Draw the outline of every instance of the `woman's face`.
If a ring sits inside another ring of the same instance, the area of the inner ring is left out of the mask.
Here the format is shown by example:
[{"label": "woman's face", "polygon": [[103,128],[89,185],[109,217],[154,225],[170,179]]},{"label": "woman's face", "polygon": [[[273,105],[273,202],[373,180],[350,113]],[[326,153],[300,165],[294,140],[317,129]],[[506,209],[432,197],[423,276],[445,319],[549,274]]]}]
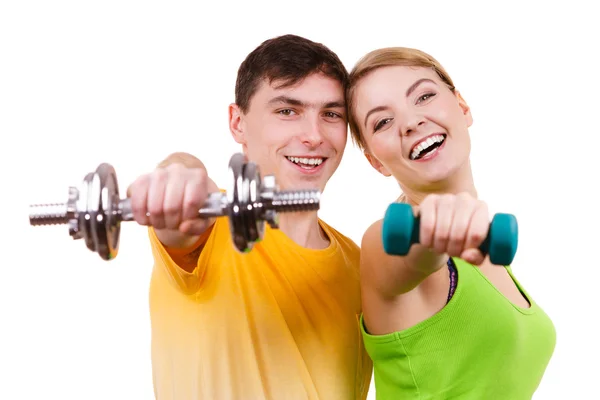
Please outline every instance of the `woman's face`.
[{"label": "woman's face", "polygon": [[469,160],[470,140],[468,129],[473,123],[469,108],[458,92],[454,93],[448,87],[431,68],[398,66],[379,68],[360,80],[355,90],[355,116],[366,144],[366,156],[373,167],[386,176],[393,175],[403,187],[419,191],[425,191],[439,186],[452,177]]}]

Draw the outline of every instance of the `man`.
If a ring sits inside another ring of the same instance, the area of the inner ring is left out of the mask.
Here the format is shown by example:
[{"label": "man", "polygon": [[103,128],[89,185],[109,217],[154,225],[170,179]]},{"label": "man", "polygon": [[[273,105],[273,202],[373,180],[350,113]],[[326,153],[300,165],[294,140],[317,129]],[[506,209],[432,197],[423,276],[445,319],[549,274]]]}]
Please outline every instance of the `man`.
[{"label": "man", "polygon": [[[193,219],[209,193],[219,190],[200,161],[187,153],[177,153],[170,156],[154,171],[137,179],[128,189],[136,222],[150,226],[149,234],[155,262],[150,289],[153,377],[156,397],[161,400],[224,399],[366,399],[373,366],[363,347],[358,322],[360,312],[359,249],[356,244],[319,219],[316,212],[286,213],[279,216],[279,230],[266,229],[263,239],[250,253],[239,254],[232,244],[227,218],[208,220]],[[249,55],[239,68],[235,92],[235,103],[229,106],[229,125],[233,137],[251,161],[257,163],[263,175],[274,174],[281,189],[324,188],[341,161],[347,139],[344,91],[347,80],[347,70],[335,54],[322,45],[294,35],[286,35],[265,41]]]}]

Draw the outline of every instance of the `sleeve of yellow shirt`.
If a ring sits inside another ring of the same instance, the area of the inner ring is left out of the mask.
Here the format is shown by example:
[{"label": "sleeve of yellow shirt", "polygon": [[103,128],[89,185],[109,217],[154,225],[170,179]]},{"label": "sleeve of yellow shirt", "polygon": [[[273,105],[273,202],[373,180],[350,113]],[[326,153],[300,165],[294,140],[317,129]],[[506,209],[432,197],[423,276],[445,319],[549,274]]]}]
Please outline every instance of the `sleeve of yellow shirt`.
[{"label": "sleeve of yellow shirt", "polygon": [[151,226],[148,231],[152,252],[156,268],[161,268],[165,271],[176,287],[186,294],[191,294],[199,290],[202,277],[205,273],[202,269],[207,267],[204,265],[199,265],[197,256],[193,257],[188,260],[186,256],[190,255],[195,250],[206,243],[212,231],[212,227],[206,230],[192,246],[185,248],[166,248],[159,240],[154,230]]},{"label": "sleeve of yellow shirt", "polygon": [[[150,226],[148,231],[154,260],[156,267],[163,268],[175,285],[186,294],[191,294],[199,290],[201,281],[205,271],[206,266],[202,265],[198,262],[199,256],[189,257],[194,251],[205,244],[214,228],[214,224],[204,232],[193,245],[185,248],[168,248],[162,244],[158,238],[154,229]],[[226,193],[225,189],[219,188],[220,193]]]}]

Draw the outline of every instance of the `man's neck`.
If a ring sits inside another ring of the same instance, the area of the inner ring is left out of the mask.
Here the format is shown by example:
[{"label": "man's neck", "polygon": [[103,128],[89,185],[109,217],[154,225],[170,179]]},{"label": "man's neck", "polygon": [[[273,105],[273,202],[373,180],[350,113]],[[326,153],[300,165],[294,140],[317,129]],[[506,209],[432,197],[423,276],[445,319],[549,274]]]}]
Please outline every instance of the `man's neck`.
[{"label": "man's neck", "polygon": [[297,244],[303,247],[315,249],[323,249],[329,246],[329,240],[321,228],[318,221],[318,217],[316,212],[300,212],[296,213],[280,213],[278,224],[281,231]]}]

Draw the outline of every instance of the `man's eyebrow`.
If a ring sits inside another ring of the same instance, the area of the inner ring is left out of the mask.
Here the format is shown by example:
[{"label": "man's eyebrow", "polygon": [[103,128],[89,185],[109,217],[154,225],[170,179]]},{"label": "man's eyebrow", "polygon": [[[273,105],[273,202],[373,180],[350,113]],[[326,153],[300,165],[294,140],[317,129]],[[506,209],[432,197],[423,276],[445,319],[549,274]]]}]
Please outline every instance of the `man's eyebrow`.
[{"label": "man's eyebrow", "polygon": [[292,105],[300,107],[311,108],[345,108],[345,102],[341,100],[332,101],[323,103],[320,106],[316,104],[311,103],[307,103],[298,99],[289,96],[281,95],[282,96],[277,96],[269,100],[268,104],[272,105],[279,104],[283,104]]},{"label": "man's eyebrow", "polygon": [[303,106],[306,104],[305,103],[297,99],[282,95],[273,98],[269,100],[268,104],[287,104],[299,106]]},{"label": "man's eyebrow", "polygon": [[345,108],[345,102],[340,100],[341,101],[338,101],[328,102],[324,104],[324,108]]}]

